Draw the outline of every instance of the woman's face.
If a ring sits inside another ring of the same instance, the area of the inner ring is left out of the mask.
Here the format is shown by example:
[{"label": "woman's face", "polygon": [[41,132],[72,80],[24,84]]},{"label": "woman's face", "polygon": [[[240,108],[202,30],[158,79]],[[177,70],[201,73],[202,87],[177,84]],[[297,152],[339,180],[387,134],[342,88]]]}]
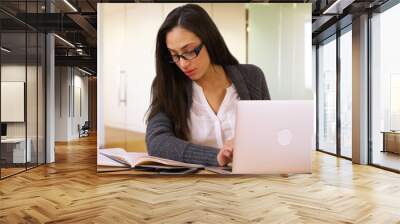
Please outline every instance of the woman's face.
[{"label": "woman's face", "polygon": [[210,68],[210,59],[206,47],[203,45],[196,57],[194,50],[202,44],[203,44],[200,38],[193,33],[184,28],[177,26],[167,33],[166,38],[166,45],[170,52],[171,56],[178,55],[190,56],[194,56],[194,58],[187,60],[179,56],[179,60],[175,64],[182,70],[184,74],[192,80],[198,80],[202,78]]}]

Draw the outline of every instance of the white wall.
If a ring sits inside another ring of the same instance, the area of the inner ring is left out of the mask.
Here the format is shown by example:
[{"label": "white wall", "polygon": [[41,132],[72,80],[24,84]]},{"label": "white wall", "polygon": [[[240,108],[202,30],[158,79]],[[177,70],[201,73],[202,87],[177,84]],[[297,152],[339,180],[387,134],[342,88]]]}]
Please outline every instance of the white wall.
[{"label": "white wall", "polygon": [[248,62],[259,66],[264,71],[272,99],[313,99],[312,76],[312,71],[311,67],[312,63],[311,14],[311,4],[280,4],[275,3],[271,4],[249,4]]},{"label": "white wall", "polygon": [[[68,141],[79,138],[78,128],[78,124],[83,125],[88,119],[88,77],[82,75],[84,74],[75,68],[69,67],[56,67],[55,72],[55,111],[55,141]],[[81,105],[82,112],[80,113],[79,106]]]},{"label": "white wall", "polygon": [[1,114],[1,122],[24,122],[25,118],[24,119],[25,89],[25,82],[7,82],[1,81],[1,109],[2,107]]},{"label": "white wall", "polygon": [[55,141],[68,141],[68,121],[69,113],[68,109],[69,105],[68,101],[69,99],[68,91],[70,81],[69,80],[68,71],[68,67],[56,67],[55,70]]}]

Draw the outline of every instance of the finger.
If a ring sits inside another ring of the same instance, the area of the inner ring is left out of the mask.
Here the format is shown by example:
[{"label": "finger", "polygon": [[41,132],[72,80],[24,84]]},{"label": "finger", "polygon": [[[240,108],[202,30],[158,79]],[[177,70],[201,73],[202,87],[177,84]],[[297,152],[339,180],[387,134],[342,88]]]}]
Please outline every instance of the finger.
[{"label": "finger", "polygon": [[233,149],[233,147],[228,145],[224,145],[223,148],[224,149],[234,150]]},{"label": "finger", "polygon": [[231,153],[229,158],[230,158],[231,161],[233,158],[233,153]]},{"label": "finger", "polygon": [[225,146],[224,151],[229,151],[231,154],[233,152],[233,148],[231,147],[226,147]]},{"label": "finger", "polygon": [[233,153],[229,151],[225,151],[224,155],[225,155],[227,158],[232,159]]},{"label": "finger", "polygon": [[223,153],[224,156],[229,158],[231,154],[229,151],[225,150]]}]

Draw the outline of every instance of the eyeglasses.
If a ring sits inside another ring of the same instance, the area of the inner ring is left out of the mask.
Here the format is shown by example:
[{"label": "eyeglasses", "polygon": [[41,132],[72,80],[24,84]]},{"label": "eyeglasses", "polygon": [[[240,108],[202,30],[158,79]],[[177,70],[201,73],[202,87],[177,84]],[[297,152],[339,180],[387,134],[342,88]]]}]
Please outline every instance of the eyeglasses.
[{"label": "eyeglasses", "polygon": [[193,49],[195,50],[187,52],[186,52],[180,55],[178,54],[171,55],[170,59],[170,63],[178,63],[180,61],[180,57],[181,58],[185,60],[191,60],[197,57],[199,54],[203,46],[203,43],[202,43],[197,47]]}]

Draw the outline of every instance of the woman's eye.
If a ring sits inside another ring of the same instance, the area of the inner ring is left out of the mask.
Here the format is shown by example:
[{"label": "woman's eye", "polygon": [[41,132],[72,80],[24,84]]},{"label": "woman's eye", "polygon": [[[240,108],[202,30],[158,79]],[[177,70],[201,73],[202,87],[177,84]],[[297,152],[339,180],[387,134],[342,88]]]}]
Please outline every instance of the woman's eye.
[{"label": "woman's eye", "polygon": [[190,51],[183,53],[183,55],[191,55],[195,52],[193,51]]}]

